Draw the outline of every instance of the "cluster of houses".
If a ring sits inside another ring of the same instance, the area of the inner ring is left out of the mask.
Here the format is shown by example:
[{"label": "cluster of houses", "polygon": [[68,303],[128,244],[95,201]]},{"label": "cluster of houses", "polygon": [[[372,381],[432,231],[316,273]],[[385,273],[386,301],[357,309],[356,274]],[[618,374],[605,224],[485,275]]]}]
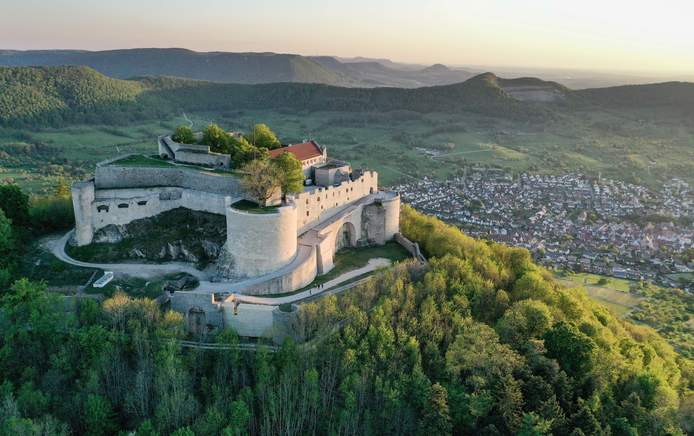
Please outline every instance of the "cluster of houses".
[{"label": "cluster of houses", "polygon": [[694,265],[686,253],[694,244],[694,193],[685,181],[674,179],[656,191],[637,185],[609,179],[587,177],[581,174],[547,175],[523,173],[515,176],[497,169],[474,168],[465,175],[441,181],[426,178],[395,186],[402,199],[415,207],[461,227],[469,234],[527,248],[534,253],[538,261],[551,267],[584,271],[631,279],[647,279],[663,285],[694,289]]}]

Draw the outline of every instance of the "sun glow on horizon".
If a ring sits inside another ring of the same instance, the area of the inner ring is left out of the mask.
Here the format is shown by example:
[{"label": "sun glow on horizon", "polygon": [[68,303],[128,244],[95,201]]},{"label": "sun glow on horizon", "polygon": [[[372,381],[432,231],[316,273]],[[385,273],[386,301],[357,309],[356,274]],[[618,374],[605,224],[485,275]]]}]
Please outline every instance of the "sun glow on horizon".
[{"label": "sun glow on horizon", "polygon": [[492,0],[485,2],[438,0],[426,2],[388,0],[379,2],[356,0],[350,2],[297,0],[293,1],[265,0],[208,0],[197,3],[180,0],[125,0],[115,3],[89,2],[85,0],[23,0],[4,0],[0,18],[0,49],[37,49],[74,48],[94,50],[142,47],[182,47],[202,51],[224,51],[285,52],[315,55],[357,56],[387,58],[399,61],[426,64],[509,66],[684,74],[694,74],[694,28],[691,24],[694,4],[680,0],[667,0],[656,3],[624,0],[608,1],[560,2],[548,0]]}]

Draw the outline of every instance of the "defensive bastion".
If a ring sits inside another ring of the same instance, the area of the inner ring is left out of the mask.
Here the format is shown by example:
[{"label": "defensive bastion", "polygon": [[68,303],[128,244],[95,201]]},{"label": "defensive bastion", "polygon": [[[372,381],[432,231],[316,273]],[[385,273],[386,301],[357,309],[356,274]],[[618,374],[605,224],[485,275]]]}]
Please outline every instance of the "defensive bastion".
[{"label": "defensive bastion", "polygon": [[321,163],[310,171],[311,180],[324,180],[325,186],[308,185],[301,193],[291,196],[280,206],[260,213],[236,208],[233,204],[248,198],[235,174],[199,166],[181,165],[171,161],[163,165],[127,165],[128,159],[123,157],[98,163],[93,179],[73,184],[72,190],[76,224],[74,243],[84,245],[92,243],[95,232],[109,225],[125,225],[135,220],[154,216],[166,211],[181,207],[225,216],[227,233],[223,253],[218,260],[219,281],[245,283],[244,294],[274,294],[294,291],[312,282],[316,275],[328,272],[333,266],[334,253],[342,247],[384,244],[399,232],[400,199],[395,193],[378,191],[378,174],[373,171],[353,171],[347,164],[339,162]]}]

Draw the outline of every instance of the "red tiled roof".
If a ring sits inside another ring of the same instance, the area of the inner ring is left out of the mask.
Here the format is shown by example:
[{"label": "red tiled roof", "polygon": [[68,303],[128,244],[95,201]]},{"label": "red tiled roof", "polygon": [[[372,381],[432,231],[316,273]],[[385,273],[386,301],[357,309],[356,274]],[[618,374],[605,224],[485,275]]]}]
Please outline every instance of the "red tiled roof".
[{"label": "red tiled roof", "polygon": [[289,152],[295,155],[298,160],[303,161],[316,157],[322,156],[323,153],[320,147],[315,141],[311,140],[311,141],[271,150],[269,150],[269,156],[271,159],[276,157],[285,152]]}]

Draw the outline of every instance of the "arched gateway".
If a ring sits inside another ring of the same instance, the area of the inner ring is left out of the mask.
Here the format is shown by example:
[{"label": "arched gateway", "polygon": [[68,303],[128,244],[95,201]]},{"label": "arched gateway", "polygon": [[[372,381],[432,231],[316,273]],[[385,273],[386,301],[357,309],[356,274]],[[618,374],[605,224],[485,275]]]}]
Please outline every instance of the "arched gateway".
[{"label": "arched gateway", "polygon": [[345,222],[341,227],[338,234],[336,238],[336,244],[335,251],[338,251],[343,248],[351,247],[355,246],[356,240],[356,236],[355,229],[353,224],[349,222]]}]

